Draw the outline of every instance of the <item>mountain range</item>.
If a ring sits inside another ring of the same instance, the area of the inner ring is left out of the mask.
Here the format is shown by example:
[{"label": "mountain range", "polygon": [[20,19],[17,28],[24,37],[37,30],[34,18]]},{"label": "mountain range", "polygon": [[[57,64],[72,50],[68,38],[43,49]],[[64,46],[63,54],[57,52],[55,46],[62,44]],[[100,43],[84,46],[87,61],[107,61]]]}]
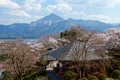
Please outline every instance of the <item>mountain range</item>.
[{"label": "mountain range", "polygon": [[65,19],[57,15],[52,13],[52,14],[49,15],[44,17],[43,18],[36,21],[34,21],[30,23],[16,23],[8,25],[0,25],[0,39],[13,38],[32,38],[30,39],[36,38],[49,34],[54,34],[59,33],[68,29],[73,26],[77,26],[80,25],[85,28],[89,30],[94,30],[100,32],[102,32],[109,28],[113,28],[112,27],[116,28],[120,27],[120,24],[114,25],[115,24],[110,24],[102,22],[95,20],[88,20],[76,19],[78,20],[70,18],[69,19]]}]

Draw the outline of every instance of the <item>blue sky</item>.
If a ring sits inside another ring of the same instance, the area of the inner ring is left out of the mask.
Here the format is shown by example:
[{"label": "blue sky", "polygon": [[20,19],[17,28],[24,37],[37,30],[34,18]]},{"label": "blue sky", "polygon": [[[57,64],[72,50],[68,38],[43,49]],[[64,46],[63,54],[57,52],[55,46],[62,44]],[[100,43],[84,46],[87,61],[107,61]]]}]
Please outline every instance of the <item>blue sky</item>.
[{"label": "blue sky", "polygon": [[54,13],[66,19],[68,18],[81,19],[99,20],[108,23],[120,23],[120,0],[0,0],[0,24],[4,24],[21,23],[30,23],[31,21],[35,21],[45,16],[51,14],[49,13]]}]

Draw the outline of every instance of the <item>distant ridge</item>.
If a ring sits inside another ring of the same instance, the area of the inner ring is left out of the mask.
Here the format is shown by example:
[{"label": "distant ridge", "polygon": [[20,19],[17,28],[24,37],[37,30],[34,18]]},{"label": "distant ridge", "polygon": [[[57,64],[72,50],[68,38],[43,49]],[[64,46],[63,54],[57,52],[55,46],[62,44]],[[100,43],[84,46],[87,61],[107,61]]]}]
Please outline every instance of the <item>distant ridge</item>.
[{"label": "distant ridge", "polygon": [[113,24],[109,24],[95,20],[86,20],[78,19],[78,20],[70,18],[66,20],[63,18],[53,13],[51,14],[46,16],[41,19],[40,19],[36,21],[31,22],[30,24],[24,23],[16,23],[9,25],[0,25],[0,37],[1,39],[6,38],[31,38],[31,39],[40,37],[48,34],[52,34],[59,33],[65,30],[70,28],[72,26],[80,25],[85,28],[89,30],[95,30],[99,32],[102,32],[109,28],[113,28],[111,27],[115,28],[120,27],[120,24],[115,25]]}]

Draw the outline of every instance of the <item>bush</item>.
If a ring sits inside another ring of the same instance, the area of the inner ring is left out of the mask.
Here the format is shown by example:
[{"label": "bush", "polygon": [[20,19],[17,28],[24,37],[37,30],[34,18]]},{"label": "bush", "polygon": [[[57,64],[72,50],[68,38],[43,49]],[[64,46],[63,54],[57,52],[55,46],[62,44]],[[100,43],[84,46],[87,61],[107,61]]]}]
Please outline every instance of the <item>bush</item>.
[{"label": "bush", "polygon": [[[3,75],[3,79],[2,80],[14,80],[14,78],[11,75],[9,71],[5,70],[2,74]],[[0,80],[1,80],[1,79]]]},{"label": "bush", "polygon": [[70,80],[76,80],[74,79],[78,76],[77,75],[75,72],[71,71],[66,71],[64,75],[65,79]]},{"label": "bush", "polygon": [[88,77],[88,80],[97,80],[99,79],[95,76],[92,76],[92,75]]},{"label": "bush", "polygon": [[120,79],[120,70],[114,70],[112,73],[112,78],[115,79]]},{"label": "bush", "polygon": [[6,54],[2,54],[1,56],[0,54],[0,61],[4,61],[7,60],[7,55]]},{"label": "bush", "polygon": [[42,59],[38,59],[40,60],[36,62],[36,65],[39,66],[43,66],[47,64],[48,63],[44,60]]},{"label": "bush", "polygon": [[99,80],[106,80],[106,75],[104,73],[100,73],[102,74],[99,74],[98,79]]},{"label": "bush", "polygon": [[86,78],[82,78],[79,80],[89,80]]},{"label": "bush", "polygon": [[114,60],[113,65],[114,70],[120,70],[120,62],[119,61],[115,61]]}]

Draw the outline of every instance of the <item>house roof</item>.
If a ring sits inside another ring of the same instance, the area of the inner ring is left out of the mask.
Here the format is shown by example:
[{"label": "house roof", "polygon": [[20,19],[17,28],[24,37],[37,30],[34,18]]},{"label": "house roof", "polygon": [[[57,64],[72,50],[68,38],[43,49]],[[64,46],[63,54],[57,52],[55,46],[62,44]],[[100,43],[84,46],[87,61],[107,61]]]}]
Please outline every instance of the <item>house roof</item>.
[{"label": "house roof", "polygon": [[44,58],[47,60],[53,60],[51,59],[55,60],[57,59],[58,60],[65,60],[65,57],[68,53],[72,45],[70,43],[69,45],[59,48],[55,50],[49,52]]},{"label": "house roof", "polygon": [[[61,48],[59,48],[55,50],[49,52],[44,58],[47,60],[64,60],[71,61],[75,60],[75,59],[71,53],[70,52],[71,48],[72,50],[72,44],[68,44],[70,45],[67,45]],[[90,60],[94,60],[106,58],[110,58],[106,55],[101,55],[99,54],[94,52],[94,49],[91,49],[92,52],[91,52],[87,54],[87,58],[85,59]],[[82,55],[79,59],[79,60],[83,60],[83,59]],[[83,56],[84,56],[84,55],[83,54]]]}]

